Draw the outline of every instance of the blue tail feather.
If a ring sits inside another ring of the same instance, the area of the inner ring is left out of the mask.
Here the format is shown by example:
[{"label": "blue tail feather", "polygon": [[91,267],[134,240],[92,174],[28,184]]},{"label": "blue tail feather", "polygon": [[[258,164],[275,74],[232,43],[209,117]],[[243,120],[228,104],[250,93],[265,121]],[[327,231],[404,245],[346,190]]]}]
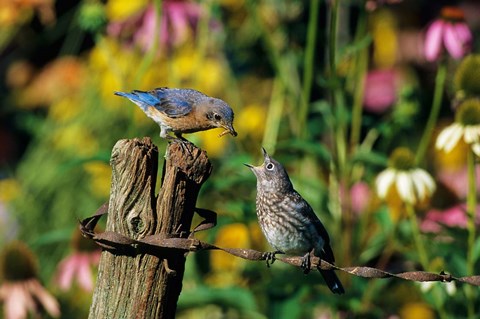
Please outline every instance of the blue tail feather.
[{"label": "blue tail feather", "polygon": [[133,91],[132,93],[118,92],[114,92],[114,94],[120,96],[128,98],[130,100],[146,111],[149,106],[153,106],[157,105],[160,101],[154,96],[150,93],[149,92],[137,91]]}]

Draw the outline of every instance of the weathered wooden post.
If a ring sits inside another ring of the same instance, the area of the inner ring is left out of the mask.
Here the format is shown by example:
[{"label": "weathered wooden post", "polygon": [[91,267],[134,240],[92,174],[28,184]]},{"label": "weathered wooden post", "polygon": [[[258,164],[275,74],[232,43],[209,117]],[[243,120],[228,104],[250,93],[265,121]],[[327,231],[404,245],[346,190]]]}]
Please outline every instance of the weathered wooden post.
[{"label": "weathered wooden post", "polygon": [[[153,235],[160,234],[167,236],[187,237],[189,233],[197,196],[201,186],[210,174],[212,168],[205,152],[197,148],[192,144],[181,144],[173,143],[168,145],[163,172],[162,183],[158,197],[154,196],[157,172],[158,150],[149,137],[144,139],[121,140],[114,146],[111,157],[112,179],[106,231],[115,232],[137,240]],[[178,298],[181,291],[185,259],[184,252],[178,250],[162,251],[146,254],[133,247],[120,253],[105,250],[102,254],[96,286],[89,315],[90,319],[105,318],[174,318]]]}]

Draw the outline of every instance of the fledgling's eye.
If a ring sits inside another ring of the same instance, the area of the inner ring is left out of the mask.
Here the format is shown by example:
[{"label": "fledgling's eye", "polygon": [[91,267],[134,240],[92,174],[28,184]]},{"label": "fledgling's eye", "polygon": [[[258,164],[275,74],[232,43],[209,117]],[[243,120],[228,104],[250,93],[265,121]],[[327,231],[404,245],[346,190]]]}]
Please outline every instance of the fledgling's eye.
[{"label": "fledgling's eye", "polygon": [[270,171],[272,171],[274,168],[274,164],[270,163],[269,162],[266,166],[266,169]]},{"label": "fledgling's eye", "polygon": [[222,119],[221,115],[220,115],[216,113],[214,114],[214,118],[216,121],[220,121]]}]

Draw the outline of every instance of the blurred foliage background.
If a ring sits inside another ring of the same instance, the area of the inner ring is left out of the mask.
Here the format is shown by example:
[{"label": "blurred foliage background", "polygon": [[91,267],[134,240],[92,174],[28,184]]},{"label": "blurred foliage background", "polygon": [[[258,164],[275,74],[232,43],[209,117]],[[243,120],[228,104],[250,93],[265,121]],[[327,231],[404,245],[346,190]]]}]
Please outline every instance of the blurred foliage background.
[{"label": "blurred foliage background", "polygon": [[[451,273],[456,276],[472,275],[479,269],[480,241],[477,237],[477,190],[475,145],[480,141],[480,124],[478,34],[480,23],[480,4],[476,1],[346,0],[201,0],[107,1],[1,0],[0,11],[0,246],[19,240],[26,243],[36,259],[38,279],[60,303],[61,318],[86,318],[92,294],[88,281],[95,278],[95,272],[80,271],[76,284],[58,278],[72,277],[79,264],[94,269],[98,258],[64,260],[69,256],[88,256],[95,250],[76,234],[78,220],[91,215],[110,195],[110,151],[118,139],[151,136],[162,154],[167,143],[158,136],[160,129],[131,102],[113,95],[113,91],[148,90],[161,86],[193,88],[226,101],[234,108],[237,137],[218,137],[219,129],[185,136],[207,151],[215,170],[202,189],[198,205],[218,212],[218,226],[197,236],[222,246],[271,250],[258,227],[255,211],[255,177],[241,163],[260,164],[262,146],[286,167],[297,190],[306,198],[328,229],[338,266],[366,265],[394,272],[417,270]],[[452,283],[421,284],[396,280],[368,280],[339,274],[348,293],[343,296],[331,295],[317,272],[306,276],[298,269],[277,262],[268,270],[263,263],[252,263],[217,252],[189,254],[177,318],[475,318],[479,312],[478,289]],[[473,141],[466,136],[445,151],[436,135],[453,122],[472,128]],[[457,112],[465,99],[472,100],[472,112]],[[16,281],[4,272],[0,283]]]}]

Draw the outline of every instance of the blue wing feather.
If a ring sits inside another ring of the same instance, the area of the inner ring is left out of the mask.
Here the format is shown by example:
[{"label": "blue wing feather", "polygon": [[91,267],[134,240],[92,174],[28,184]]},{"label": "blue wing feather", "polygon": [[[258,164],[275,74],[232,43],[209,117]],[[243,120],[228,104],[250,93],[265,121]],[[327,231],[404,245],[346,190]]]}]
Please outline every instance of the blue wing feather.
[{"label": "blue wing feather", "polygon": [[159,111],[172,118],[181,117],[186,115],[191,112],[194,103],[205,96],[204,94],[194,90],[188,89],[178,89],[158,88],[147,92],[135,90],[131,93],[119,92],[115,92],[115,94],[129,99],[140,107],[146,112],[149,107],[154,107]]}]

